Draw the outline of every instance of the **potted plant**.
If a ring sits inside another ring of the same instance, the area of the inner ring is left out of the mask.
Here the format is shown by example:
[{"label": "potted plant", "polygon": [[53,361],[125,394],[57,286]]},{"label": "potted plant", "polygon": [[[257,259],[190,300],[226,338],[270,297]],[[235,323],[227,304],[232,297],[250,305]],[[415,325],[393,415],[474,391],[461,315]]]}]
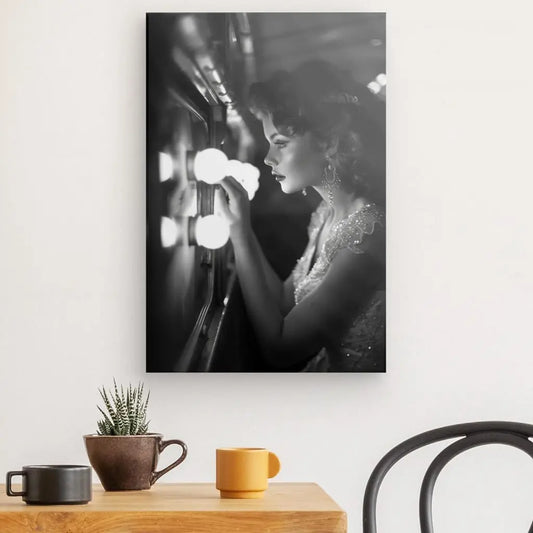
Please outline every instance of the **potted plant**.
[{"label": "potted plant", "polygon": [[[104,403],[105,410],[97,406],[103,418],[97,422],[97,434],[84,435],[85,444],[90,462],[106,491],[149,489],[161,476],[179,465],[187,456],[187,447],[181,440],[175,439],[164,441],[161,433],[148,433],[147,410],[150,393],[144,398],[144,384],[140,383],[137,387],[132,388],[131,383],[125,391],[123,386],[118,387],[115,380],[113,390],[98,389]],[[183,450],[178,459],[161,471],[156,471],[159,454],[170,444],[178,444]]]}]

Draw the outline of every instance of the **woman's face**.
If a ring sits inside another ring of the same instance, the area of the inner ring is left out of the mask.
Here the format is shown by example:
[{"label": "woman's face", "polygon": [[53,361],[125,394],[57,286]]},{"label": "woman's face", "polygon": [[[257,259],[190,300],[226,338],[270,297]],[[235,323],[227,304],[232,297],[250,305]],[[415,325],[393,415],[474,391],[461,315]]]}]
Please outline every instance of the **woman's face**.
[{"label": "woman's face", "polygon": [[275,178],[280,184],[282,191],[287,194],[300,191],[309,186],[319,185],[321,181],[325,162],[325,157],[316,146],[312,139],[311,133],[307,132],[290,137],[283,135],[274,127],[270,114],[262,117],[264,135],[269,142],[270,148],[264,160],[265,164],[271,167]]}]

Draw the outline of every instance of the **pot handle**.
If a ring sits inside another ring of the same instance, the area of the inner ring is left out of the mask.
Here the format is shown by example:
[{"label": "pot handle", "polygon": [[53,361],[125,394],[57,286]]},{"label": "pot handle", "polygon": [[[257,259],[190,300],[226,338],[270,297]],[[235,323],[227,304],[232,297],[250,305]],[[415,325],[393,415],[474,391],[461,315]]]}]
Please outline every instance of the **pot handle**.
[{"label": "pot handle", "polygon": [[174,462],[162,470],[153,472],[151,478],[150,485],[152,485],[163,475],[183,462],[187,455],[187,448],[186,444],[182,441],[177,439],[173,439],[165,441],[159,441],[159,454],[168,446],[172,444],[176,444],[182,447],[182,453],[178,459]]},{"label": "pot handle", "polygon": [[8,496],[24,496],[26,495],[26,491],[24,491],[16,492],[12,490],[12,477],[17,476],[26,476],[26,472],[22,471],[8,471],[6,477],[6,492]]}]

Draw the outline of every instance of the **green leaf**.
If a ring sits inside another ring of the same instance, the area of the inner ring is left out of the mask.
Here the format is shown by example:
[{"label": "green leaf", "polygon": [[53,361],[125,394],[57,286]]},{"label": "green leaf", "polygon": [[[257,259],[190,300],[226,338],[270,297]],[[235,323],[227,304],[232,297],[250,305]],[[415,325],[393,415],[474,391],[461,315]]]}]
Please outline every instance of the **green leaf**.
[{"label": "green leaf", "polygon": [[149,390],[145,401],[143,397],[144,389],[144,385],[141,381],[135,388],[130,383],[126,389],[123,385],[118,386],[115,378],[113,378],[113,386],[107,393],[104,387],[98,390],[106,408],[107,413],[98,405],[98,409],[104,418],[98,421],[97,424],[99,434],[118,435],[126,435],[145,434],[148,430],[148,424],[146,420],[147,408],[150,395]]},{"label": "green leaf", "polygon": [[114,417],[114,410],[104,388],[101,389],[103,390],[98,389],[104,401],[104,403],[112,420]]}]

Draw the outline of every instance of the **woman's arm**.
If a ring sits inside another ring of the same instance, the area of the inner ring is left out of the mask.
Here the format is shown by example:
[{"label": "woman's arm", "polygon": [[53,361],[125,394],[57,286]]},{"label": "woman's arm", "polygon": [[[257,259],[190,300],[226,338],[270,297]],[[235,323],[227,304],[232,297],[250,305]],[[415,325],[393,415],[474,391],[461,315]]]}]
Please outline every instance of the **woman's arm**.
[{"label": "woman's arm", "polygon": [[[242,199],[246,193],[237,182],[227,177],[222,184],[229,197],[229,206],[223,198],[219,198],[223,212],[229,217],[234,216],[230,234],[234,247],[237,270],[248,312],[266,358],[272,364],[280,368],[287,367],[304,361],[330,342],[337,342],[349,327],[355,312],[367,298],[371,290],[380,279],[381,273],[375,261],[367,254],[355,254],[345,249],[337,253],[322,283],[284,317],[275,297],[271,294],[266,278],[262,275],[260,251],[246,218],[245,208],[241,213]],[[288,280],[292,286],[292,278]]]},{"label": "woman's arm", "polygon": [[[250,229],[248,232],[249,246],[253,249],[252,254],[256,258],[259,263],[270,294],[272,294],[281,313],[284,315],[294,306],[294,290],[292,274],[283,282],[274,271],[264,254],[254,232]],[[231,240],[235,241],[236,237]]]}]

